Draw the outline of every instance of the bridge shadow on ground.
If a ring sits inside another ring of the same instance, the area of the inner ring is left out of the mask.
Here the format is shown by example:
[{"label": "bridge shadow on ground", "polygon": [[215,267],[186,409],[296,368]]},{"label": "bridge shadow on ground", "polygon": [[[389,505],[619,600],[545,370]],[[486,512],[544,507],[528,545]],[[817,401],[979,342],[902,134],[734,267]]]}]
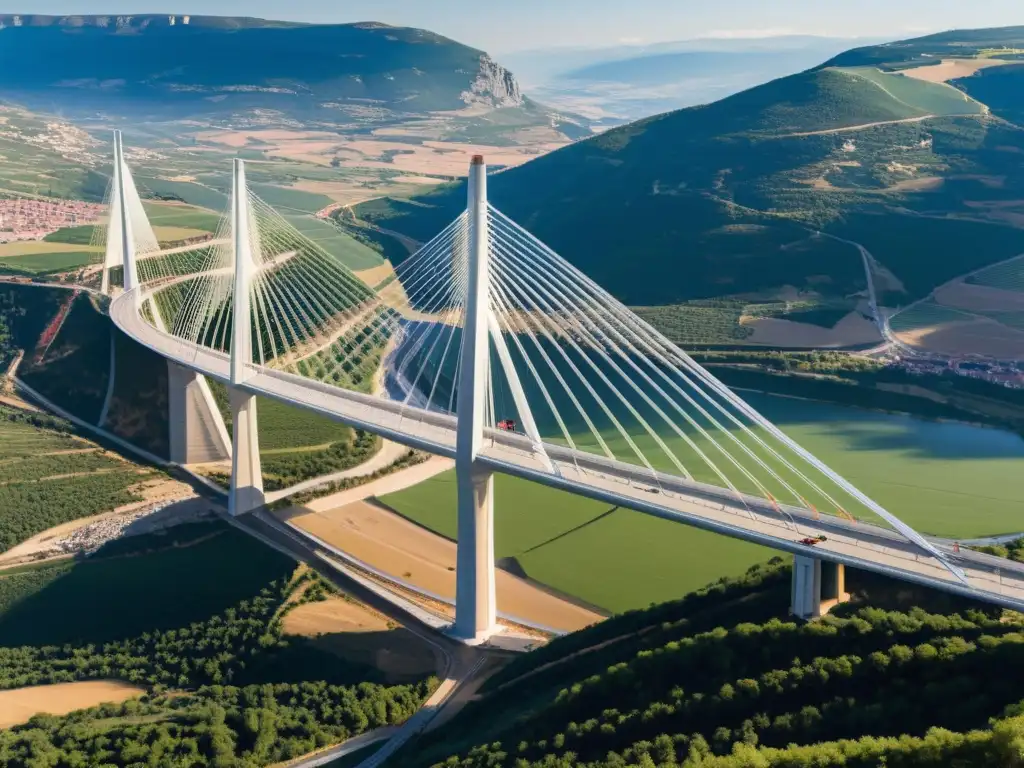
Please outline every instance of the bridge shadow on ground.
[{"label": "bridge shadow on ground", "polygon": [[0,613],[0,644],[8,646],[100,643],[133,637],[149,631],[174,629],[207,619],[257,594],[271,582],[289,578],[295,566],[292,560],[220,522],[182,525],[164,532],[119,539],[106,545],[92,557],[71,564],[35,571],[37,588]]}]

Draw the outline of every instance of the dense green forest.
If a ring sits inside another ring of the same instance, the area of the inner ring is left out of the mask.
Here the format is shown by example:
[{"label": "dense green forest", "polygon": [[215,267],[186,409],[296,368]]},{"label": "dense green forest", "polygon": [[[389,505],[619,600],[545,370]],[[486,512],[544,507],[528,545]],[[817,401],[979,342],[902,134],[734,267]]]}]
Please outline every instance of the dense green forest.
[{"label": "dense green forest", "polygon": [[618,616],[515,660],[487,682],[484,697],[442,728],[423,737],[402,754],[401,766],[592,768],[675,766],[761,767],[766,766],[1008,766],[1021,764],[1024,704],[1014,676],[1005,673],[1024,661],[1024,617],[892,583],[866,574],[849,574],[856,600],[817,622],[801,623],[783,619],[789,595],[789,566],[778,558],[734,580],[725,580],[675,602]]},{"label": "dense green forest", "polygon": [[295,571],[295,562],[224,524],[189,524],[160,535],[146,535],[112,542],[83,564],[58,563],[0,574],[0,688],[91,679],[119,679],[142,685],[148,692],[138,699],[86,709],[66,716],[41,715],[0,733],[0,764],[7,766],[207,766],[262,766],[293,758],[378,727],[399,723],[414,713],[438,682],[432,678],[408,685],[385,686],[379,670],[325,653],[303,639],[282,635],[282,617],[300,603],[321,600],[336,589],[312,571]]}]

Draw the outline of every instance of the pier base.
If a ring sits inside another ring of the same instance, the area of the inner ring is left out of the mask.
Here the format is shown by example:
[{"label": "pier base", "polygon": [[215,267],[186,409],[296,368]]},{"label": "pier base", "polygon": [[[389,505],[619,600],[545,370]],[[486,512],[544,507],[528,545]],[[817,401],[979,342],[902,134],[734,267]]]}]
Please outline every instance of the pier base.
[{"label": "pier base", "polygon": [[843,565],[801,555],[794,555],[792,578],[791,609],[792,615],[803,620],[811,620],[825,615],[834,607],[849,600],[850,596],[845,590],[845,569]]},{"label": "pier base", "polygon": [[255,396],[234,388],[229,388],[232,417],[232,463],[231,484],[229,494],[229,514],[234,517],[250,512],[260,507],[265,503],[259,449],[256,400]]}]

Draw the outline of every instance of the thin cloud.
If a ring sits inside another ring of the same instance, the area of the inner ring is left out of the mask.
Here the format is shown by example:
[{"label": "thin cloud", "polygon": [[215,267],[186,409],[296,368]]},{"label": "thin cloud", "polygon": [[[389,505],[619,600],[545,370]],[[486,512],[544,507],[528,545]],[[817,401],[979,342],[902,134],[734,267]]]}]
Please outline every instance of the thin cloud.
[{"label": "thin cloud", "polygon": [[709,38],[742,39],[750,39],[774,37],[801,34],[799,30],[787,27],[771,28],[737,29],[714,30],[703,34],[699,37]]}]

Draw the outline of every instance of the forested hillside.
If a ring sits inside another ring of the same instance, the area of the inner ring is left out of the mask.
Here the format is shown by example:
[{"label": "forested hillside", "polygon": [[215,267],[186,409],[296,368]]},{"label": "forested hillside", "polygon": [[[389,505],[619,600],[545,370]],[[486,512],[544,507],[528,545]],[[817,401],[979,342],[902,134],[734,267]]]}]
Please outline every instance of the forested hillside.
[{"label": "forested hillside", "polygon": [[[1024,196],[1024,130],[1010,119],[1024,104],[1013,74],[1023,69],[1012,61],[1017,31],[991,32],[962,55],[986,57],[975,76],[934,83],[877,68],[905,49],[925,51],[940,45],[930,38],[852,52],[816,69],[789,76],[711,104],[652,117],[575,144],[492,178],[490,187],[492,202],[629,304],[648,306],[733,296],[773,301],[788,284],[818,302],[865,291],[865,272],[857,250],[814,234],[820,230],[867,246],[881,266],[896,278],[885,283],[887,305],[905,304],[955,276],[1024,252],[1024,234],[1016,206]],[[437,232],[465,205],[461,184],[433,191],[410,203],[377,199],[358,207],[358,216],[425,241]]]},{"label": "forested hillside", "polygon": [[405,753],[402,766],[513,767],[712,766],[723,768],[762,766],[1012,766],[1022,758],[1019,736],[1024,730],[1022,693],[1009,671],[1024,661],[1022,618],[862,574],[849,574],[857,600],[821,621],[805,624],[787,620],[789,567],[778,559],[734,581],[723,581],[679,601],[618,617],[555,642],[512,663],[486,683],[484,697],[443,728],[425,736]]},{"label": "forested hillside", "polygon": [[389,685],[378,669],[325,652],[306,639],[283,634],[283,617],[306,602],[323,600],[335,589],[311,571],[297,570],[295,562],[223,523],[182,525],[163,535],[145,535],[113,542],[82,563],[58,562],[0,573],[0,689],[76,681],[118,679],[140,687],[136,697],[121,704],[104,704],[63,716],[41,715],[0,732],[0,765],[14,767],[178,765],[197,766],[263,766],[285,761],[378,727],[399,723],[415,712],[437,682],[432,677],[404,685]]}]

